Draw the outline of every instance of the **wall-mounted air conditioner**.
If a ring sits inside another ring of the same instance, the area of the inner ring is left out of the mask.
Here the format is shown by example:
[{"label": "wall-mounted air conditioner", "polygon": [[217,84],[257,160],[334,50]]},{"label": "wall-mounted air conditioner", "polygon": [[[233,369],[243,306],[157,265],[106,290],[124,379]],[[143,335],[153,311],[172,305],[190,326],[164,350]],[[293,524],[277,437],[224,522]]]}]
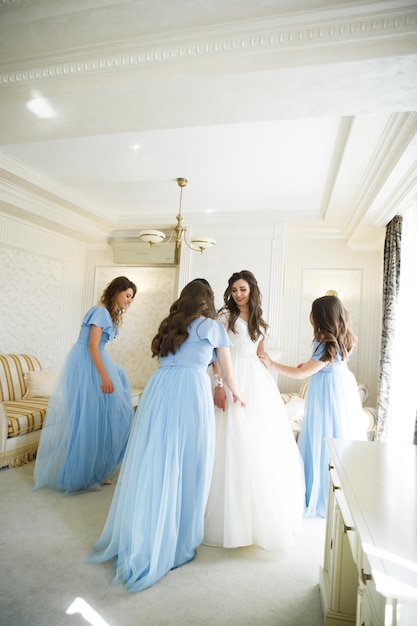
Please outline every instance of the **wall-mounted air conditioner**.
[{"label": "wall-mounted air conditioner", "polygon": [[142,242],[138,239],[124,239],[126,240],[113,241],[113,262],[126,265],[157,266],[165,266],[169,265],[174,266],[178,264],[178,256],[175,242],[165,243],[158,246],[150,247],[149,243]]}]

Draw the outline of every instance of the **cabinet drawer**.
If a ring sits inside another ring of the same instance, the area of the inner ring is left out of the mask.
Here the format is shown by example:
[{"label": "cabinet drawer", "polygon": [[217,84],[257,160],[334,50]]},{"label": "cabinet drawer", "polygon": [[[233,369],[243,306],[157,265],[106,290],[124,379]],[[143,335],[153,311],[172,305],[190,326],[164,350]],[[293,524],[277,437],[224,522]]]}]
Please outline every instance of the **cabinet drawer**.
[{"label": "cabinet drawer", "polygon": [[331,461],[329,466],[330,478],[330,484],[336,501],[340,509],[343,518],[344,524],[343,528],[344,532],[348,538],[354,562],[358,565],[360,542],[356,532],[355,525],[346,499],[337,473]]},{"label": "cabinet drawer", "polygon": [[371,569],[365,555],[361,549],[360,553],[359,572],[359,581],[363,596],[363,620],[359,623],[368,626],[377,626],[385,624],[386,600],[384,597],[377,592],[374,580],[371,574]]},{"label": "cabinet drawer", "polygon": [[343,531],[347,536],[352,554],[353,559],[356,565],[359,566],[361,555],[360,541],[356,531],[354,521],[352,517],[344,494],[342,489],[336,490],[335,494],[336,500],[341,512],[343,519]]}]

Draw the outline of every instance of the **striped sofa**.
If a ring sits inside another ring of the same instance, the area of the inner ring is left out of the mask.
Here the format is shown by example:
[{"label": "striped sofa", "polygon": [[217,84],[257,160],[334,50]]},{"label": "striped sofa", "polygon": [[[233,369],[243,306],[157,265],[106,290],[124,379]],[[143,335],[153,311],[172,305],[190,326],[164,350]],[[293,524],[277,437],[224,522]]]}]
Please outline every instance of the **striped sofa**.
[{"label": "striped sofa", "polygon": [[24,354],[0,354],[0,467],[15,467],[34,460],[37,450],[41,431],[44,421],[49,397],[39,397],[30,393],[28,387],[29,372],[42,372],[41,362],[35,356]]}]

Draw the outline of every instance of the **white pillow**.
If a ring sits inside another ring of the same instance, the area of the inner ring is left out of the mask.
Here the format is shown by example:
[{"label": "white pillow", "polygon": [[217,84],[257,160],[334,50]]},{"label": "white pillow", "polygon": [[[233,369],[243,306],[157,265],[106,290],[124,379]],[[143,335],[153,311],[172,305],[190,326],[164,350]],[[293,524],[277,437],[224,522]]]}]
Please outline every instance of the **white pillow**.
[{"label": "white pillow", "polygon": [[38,397],[47,397],[51,395],[57,379],[57,372],[53,371],[30,371],[25,374],[25,379],[27,390],[24,396],[24,399]]},{"label": "white pillow", "polygon": [[303,417],[304,411],[304,399],[299,397],[298,395],[293,395],[290,399],[284,406],[285,410],[286,410],[287,416],[292,422],[300,423]]}]

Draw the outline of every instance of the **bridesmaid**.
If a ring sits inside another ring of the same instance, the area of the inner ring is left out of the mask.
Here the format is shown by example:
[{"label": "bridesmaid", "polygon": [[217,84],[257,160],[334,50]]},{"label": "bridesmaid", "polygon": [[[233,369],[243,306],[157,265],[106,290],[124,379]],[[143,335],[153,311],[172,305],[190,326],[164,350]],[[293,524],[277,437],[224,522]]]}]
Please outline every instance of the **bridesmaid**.
[{"label": "bridesmaid", "polygon": [[306,488],[306,517],[326,517],[329,475],[328,470],[329,456],[325,442],[326,438],[367,439],[366,429],[355,377],[348,367],[348,362],[351,352],[356,348],[357,340],[350,326],[349,315],[339,298],[334,295],[326,295],[313,301],[310,318],[313,328],[314,338],[311,358],[297,367],[283,365],[272,361],[267,353],[263,353],[260,357],[264,364],[284,375],[298,379],[310,377],[305,402],[304,415],[298,441],[298,445],[304,461]]},{"label": "bridesmaid", "polygon": [[230,342],[221,323],[215,319],[214,294],[209,286],[196,279],[185,286],[179,298],[171,306],[169,315],[161,323],[157,334],[152,341],[152,354],[159,359],[159,368],[152,374],[143,392],[105,526],[88,560],[94,564],[112,559],[116,571],[114,582],[122,582],[128,591],[135,592],[148,588],[168,572],[192,560],[203,537],[204,514],[211,478],[214,450],[214,412],[208,366],[217,356],[225,383],[232,391],[235,401],[243,402],[232,368],[229,348]]},{"label": "bridesmaid", "polygon": [[107,342],[116,339],[124,313],[134,299],[137,289],[135,284],[123,275],[112,280],[103,292],[99,303],[87,312],[82,323],[78,341],[71,349],[65,362],[56,387],[50,399],[44,426],[42,430],[34,471],[34,490],[44,486],[67,494],[89,490],[100,489],[102,484],[110,484],[112,476],[122,459],[133,420],[130,384],[122,368],[115,364],[105,348]]}]

